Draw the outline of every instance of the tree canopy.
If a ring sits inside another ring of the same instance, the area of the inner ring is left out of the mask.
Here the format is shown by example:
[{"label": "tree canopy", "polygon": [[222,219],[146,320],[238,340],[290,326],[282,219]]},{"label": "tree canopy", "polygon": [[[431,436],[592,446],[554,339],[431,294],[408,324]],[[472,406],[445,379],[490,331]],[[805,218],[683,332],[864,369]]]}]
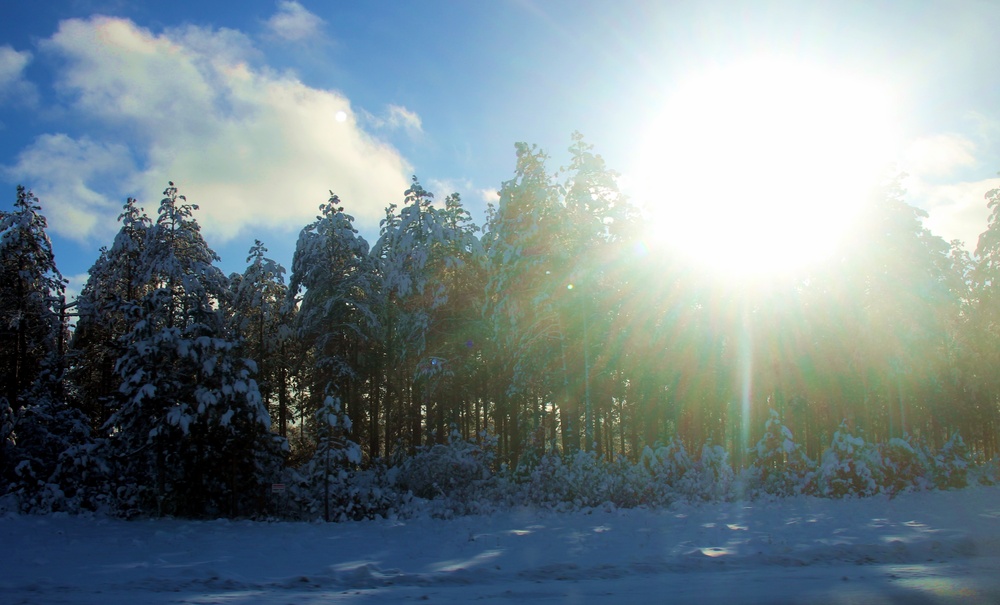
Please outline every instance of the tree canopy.
[{"label": "tree canopy", "polygon": [[[130,198],[123,207],[118,234],[95,262],[79,299],[76,328],[67,326],[63,279],[56,267],[39,200],[19,187],[13,211],[0,211],[0,406],[4,411],[3,479],[15,487],[26,456],[85,442],[122,510],[187,514],[241,513],[259,506],[262,491],[287,468],[298,468],[330,492],[342,479],[335,469],[365,468],[426,455],[429,448],[463,440],[495,447],[495,465],[530,466],[553,452],[667,465],[658,456],[702,449],[705,464],[756,465],[762,485],[787,493],[787,477],[772,478],[761,466],[792,469],[804,478],[806,460],[834,460],[856,434],[898,448],[954,448],[958,431],[970,456],[986,462],[998,455],[1000,380],[994,370],[1000,360],[1000,190],[987,192],[990,221],[973,254],[930,233],[894,178],[870,193],[845,245],[828,259],[767,281],[728,280],[704,271],[670,247],[651,246],[643,229],[644,211],[621,193],[618,176],[577,132],[572,136],[568,166],[552,171],[546,152],[521,142],[515,146],[515,169],[480,227],[456,193],[437,201],[415,176],[397,204],[389,203],[374,246],[360,235],[345,201],[333,193],[299,234],[288,279],[259,240],[249,251],[246,271],[225,277],[196,220],[197,209],[170,182],[152,219]],[[39,437],[32,453],[18,448],[29,418],[45,416],[61,438]],[[836,474],[815,479],[832,493],[845,488]],[[798,442],[782,450],[790,433]]]}]

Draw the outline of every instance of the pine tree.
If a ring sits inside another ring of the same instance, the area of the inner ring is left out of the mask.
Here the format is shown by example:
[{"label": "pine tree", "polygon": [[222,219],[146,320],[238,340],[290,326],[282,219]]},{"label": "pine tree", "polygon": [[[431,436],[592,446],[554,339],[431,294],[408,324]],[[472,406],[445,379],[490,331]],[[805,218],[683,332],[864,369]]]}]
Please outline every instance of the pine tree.
[{"label": "pine tree", "polygon": [[56,267],[52,246],[46,232],[47,224],[37,197],[19,185],[13,211],[0,211],[0,395],[15,412],[28,403],[23,396],[46,372],[54,379],[53,386],[60,381],[61,359],[63,333],[62,316],[66,281]]},{"label": "pine tree", "polygon": [[151,290],[152,284],[139,279],[140,263],[152,223],[134,198],[129,198],[118,218],[121,226],[110,249],[102,248],[98,259],[89,270],[89,277],[78,300],[78,320],[70,345],[71,361],[70,378],[78,390],[83,411],[89,416],[94,430],[99,430],[121,405],[120,378],[115,370],[116,361],[124,352],[125,339],[135,326],[139,316],[134,312],[134,305]]},{"label": "pine tree", "polygon": [[338,197],[332,193],[328,203],[320,205],[320,215],[300,232],[293,259],[292,273],[287,295],[289,305],[297,308],[295,330],[298,342],[302,348],[300,373],[304,407],[300,410],[302,419],[309,422],[314,443],[318,443],[320,428],[311,420],[314,415],[331,397],[342,404],[341,410],[346,417],[356,416],[363,411],[360,384],[359,352],[369,344],[372,335],[378,328],[377,306],[380,294],[373,259],[369,256],[369,245],[353,226],[353,217],[345,213]]},{"label": "pine tree", "polygon": [[439,310],[438,329],[430,345],[434,355],[449,360],[453,375],[442,394],[442,413],[439,417],[438,435],[444,434],[445,425],[456,428],[464,439],[481,437],[486,429],[485,421],[479,408],[485,395],[482,386],[488,371],[482,356],[482,346],[487,333],[482,317],[483,294],[486,282],[485,259],[480,239],[476,235],[479,230],[456,192],[445,197],[444,208],[439,210],[448,235],[442,246],[443,266],[439,278],[445,285],[448,299]]},{"label": "pine tree", "polygon": [[[476,327],[473,315],[476,310],[469,287],[475,282],[479,244],[475,236],[476,229],[456,193],[446,197],[444,208],[433,207],[433,195],[425,190],[414,175],[412,185],[405,193],[404,206],[397,216],[393,205],[389,209],[372,255],[378,260],[385,302],[382,308],[383,343],[387,356],[385,367],[391,368],[387,381],[392,391],[401,395],[398,400],[410,402],[403,410],[386,410],[410,426],[409,447],[420,445],[425,430],[431,440],[442,443],[448,438],[450,424],[458,424],[462,406],[455,395],[455,386],[469,370],[470,342]],[[390,422],[389,434],[401,423]],[[426,418],[422,418],[420,410],[427,409]]]},{"label": "pine tree", "polygon": [[814,463],[806,456],[802,446],[796,442],[791,431],[783,422],[777,411],[771,409],[765,427],[765,432],[750,453],[750,465],[748,475],[748,481],[750,489],[777,496],[790,496],[805,493],[812,490],[812,484]]},{"label": "pine tree", "polygon": [[976,435],[984,446],[985,454],[994,458],[1000,451],[1000,378],[996,370],[1000,362],[1000,295],[1000,187],[987,192],[986,197],[990,215],[987,229],[979,237],[975,252],[977,261],[971,271],[971,297],[963,333],[966,352],[960,369],[965,383],[964,395],[968,402],[965,406],[962,433],[968,436]]},{"label": "pine tree", "polygon": [[[483,242],[488,269],[484,317],[489,321],[494,375],[492,393],[495,423],[500,434],[500,454],[515,461],[533,425],[547,424],[553,442],[558,425],[562,446],[570,451],[578,450],[580,442],[580,405],[571,388],[571,375],[567,357],[567,334],[556,305],[558,290],[566,290],[572,283],[567,251],[560,244],[559,233],[565,222],[565,208],[560,202],[558,189],[545,169],[546,155],[535,147],[518,142],[515,177],[503,183],[498,204],[489,216]],[[560,415],[558,423],[536,404],[542,401],[558,401]]]},{"label": "pine tree", "polygon": [[361,461],[361,451],[359,446],[347,437],[352,428],[351,420],[343,411],[340,400],[331,396],[327,396],[314,414],[314,425],[316,429],[316,449],[314,455],[304,468],[304,475],[312,486],[321,488],[320,497],[315,499],[311,504],[316,507],[322,506],[324,521],[347,519],[349,514],[355,513],[351,509],[352,500],[347,483],[350,467],[356,467]]},{"label": "pine tree", "polygon": [[434,263],[432,244],[438,238],[440,229],[432,203],[433,194],[425,190],[414,175],[412,185],[405,192],[404,204],[397,216],[395,205],[390,206],[372,255],[377,260],[385,304],[381,324],[386,355],[386,367],[391,369],[387,384],[396,397],[397,406],[387,411],[389,419],[387,439],[401,444],[410,449],[421,445],[424,419],[421,410],[426,406],[424,386],[427,380],[418,383],[418,377],[435,380],[444,369],[431,359],[423,360],[434,312],[447,299],[443,285],[434,283],[430,279]]},{"label": "pine tree", "polygon": [[871,496],[879,492],[884,484],[884,470],[881,456],[873,444],[865,441],[862,436],[853,434],[846,421],[843,421],[834,433],[831,444],[824,453],[817,468],[816,485],[819,494],[826,497]]},{"label": "pine tree", "polygon": [[62,385],[64,328],[63,321],[65,281],[57,269],[51,244],[46,232],[47,224],[38,200],[31,192],[19,185],[13,211],[0,211],[0,416],[0,438],[0,494],[27,482],[32,489],[41,478],[43,486],[49,478],[51,466],[34,474],[31,460],[49,463],[41,452],[51,450],[54,456],[60,447],[54,442],[71,437],[58,432],[58,427],[45,427],[39,417],[43,408],[56,416],[61,415],[65,408]]},{"label": "pine tree", "polygon": [[633,249],[637,241],[637,212],[618,188],[618,174],[607,168],[602,157],[593,152],[593,146],[585,142],[582,134],[576,132],[572,135],[571,162],[565,170],[567,178],[561,189],[565,206],[566,223],[560,237],[562,253],[568,257],[566,264],[570,282],[565,290],[559,290],[558,305],[570,350],[575,360],[573,374],[579,377],[576,398],[584,403],[584,447],[589,449],[596,444],[599,453],[610,440],[605,438],[607,430],[602,430],[609,414],[615,376],[621,371],[618,361],[624,352],[624,342],[619,329],[611,327],[630,293],[632,282]]},{"label": "pine tree", "polygon": [[108,504],[111,491],[109,485],[110,475],[103,440],[94,438],[86,416],[79,410],[54,397],[50,390],[43,388],[28,391],[31,403],[21,408],[16,416],[7,416],[11,423],[2,429],[10,467],[6,473],[6,485],[0,483],[0,494],[11,493],[17,498],[22,512],[43,513],[58,512],[78,512],[82,510],[100,510]]},{"label": "pine tree", "polygon": [[244,356],[255,361],[257,365],[257,382],[264,402],[273,411],[278,423],[277,434],[286,438],[289,419],[291,366],[289,362],[290,340],[293,318],[286,303],[287,289],[284,280],[285,268],[265,256],[267,250],[258,239],[251,249],[246,261],[249,265],[243,274],[235,274],[230,277],[232,292],[232,315],[229,321],[232,331],[241,341],[240,350]]},{"label": "pine tree", "polygon": [[276,472],[275,464],[282,442],[268,434],[270,421],[252,373],[256,370],[255,363],[238,355],[237,342],[226,333],[222,308],[227,302],[229,283],[213,263],[219,259],[204,241],[192,212],[198,207],[188,203],[171,182],[160,205],[157,220],[149,229],[133,284],[136,290],[149,289],[126,309],[136,321],[126,338],[127,348],[115,367],[122,380],[123,403],[107,423],[122,485],[118,488],[122,508],[189,515],[246,513],[256,504],[266,474]]}]

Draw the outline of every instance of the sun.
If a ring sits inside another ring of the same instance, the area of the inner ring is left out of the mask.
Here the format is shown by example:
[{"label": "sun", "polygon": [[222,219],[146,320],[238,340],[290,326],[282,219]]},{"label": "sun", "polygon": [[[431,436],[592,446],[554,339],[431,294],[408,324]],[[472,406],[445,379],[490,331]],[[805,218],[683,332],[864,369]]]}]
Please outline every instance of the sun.
[{"label": "sun", "polygon": [[875,183],[886,174],[894,154],[895,124],[889,91],[877,82],[799,62],[770,57],[751,59],[707,71],[687,80],[678,87],[648,130],[629,175],[631,196],[646,213],[646,236],[651,245],[667,246],[709,269],[729,276],[757,278],[785,273],[828,257],[838,246],[850,239],[849,228]]}]

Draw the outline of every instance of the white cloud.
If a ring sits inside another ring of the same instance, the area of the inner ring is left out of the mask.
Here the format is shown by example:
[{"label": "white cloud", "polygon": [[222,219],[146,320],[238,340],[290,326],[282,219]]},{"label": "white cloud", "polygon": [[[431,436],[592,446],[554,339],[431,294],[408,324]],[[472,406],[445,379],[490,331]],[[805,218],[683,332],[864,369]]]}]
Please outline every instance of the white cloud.
[{"label": "white cloud", "polygon": [[922,179],[946,178],[951,176],[958,170],[976,165],[975,151],[977,146],[971,140],[956,134],[939,134],[918,139],[909,145],[903,154],[903,168],[909,173],[917,175]]},{"label": "white cloud", "polygon": [[404,107],[396,105],[388,105],[388,112],[387,125],[391,128],[402,128],[413,135],[422,132],[422,123],[421,119],[416,113],[409,110]]},{"label": "white cloud", "polygon": [[473,220],[477,225],[482,226],[485,221],[486,203],[491,202],[495,203],[500,199],[497,190],[490,188],[479,188],[470,180],[466,178],[451,178],[441,179],[431,178],[425,184],[426,189],[434,194],[436,203],[443,207],[445,197],[453,193],[458,193],[466,210],[470,212]]},{"label": "white cloud", "polygon": [[908,201],[928,211],[928,216],[924,223],[932,232],[948,241],[955,239],[963,241],[967,250],[974,251],[980,234],[986,230],[990,212],[987,206],[985,195],[989,190],[1000,187],[1000,177],[975,181],[946,184],[931,184],[921,183],[916,188],[908,183]]},{"label": "white cloud", "polygon": [[441,179],[431,178],[426,182],[426,189],[434,194],[436,201],[443,203],[444,198],[453,193],[458,193],[467,209],[474,213],[485,209],[486,203],[499,201],[499,191],[495,188],[478,188],[471,180],[460,178]]},{"label": "white cloud", "polygon": [[17,51],[8,45],[0,46],[0,86],[7,87],[21,79],[23,71],[32,58],[30,52],[24,51]]},{"label": "white cloud", "polygon": [[292,0],[281,0],[278,4],[278,11],[266,23],[272,33],[282,39],[289,41],[299,41],[316,37],[320,34],[320,30],[324,23],[323,20],[303,7],[299,2]]},{"label": "white cloud", "polygon": [[[94,196],[87,209],[88,220],[78,225],[65,204],[65,216],[50,217],[50,225],[63,232],[87,236],[97,233],[99,220],[112,224],[126,193],[136,194],[148,208],[171,179],[188,199],[201,207],[197,217],[213,242],[225,241],[245,230],[265,228],[298,228],[312,220],[332,188],[360,223],[377,225],[385,206],[400,199],[412,169],[396,150],[366,133],[354,119],[349,100],[337,91],[310,88],[293,77],[250,66],[247,61],[256,52],[243,34],[231,30],[179,29],[157,35],[124,19],[98,17],[62,22],[57,32],[40,47],[65,59],[65,67],[57,74],[56,87],[71,100],[69,110],[81,125],[98,122],[133,149],[87,139],[73,140],[58,134],[40,138],[8,172],[33,176],[53,195],[92,191],[87,185],[93,162],[82,150],[88,148],[128,163],[124,156],[142,158],[142,167],[111,181],[102,191],[122,197],[99,219],[94,217],[103,203]],[[54,161],[64,167],[58,171],[39,168]],[[348,120],[337,122],[337,111],[347,112]]]},{"label": "white cloud", "polygon": [[[85,116],[99,118],[110,124],[125,126],[146,138],[163,138],[165,130],[199,131],[212,128],[227,110],[226,103],[235,100],[233,93],[234,73],[246,64],[231,61],[235,49],[225,53],[220,52],[229,36],[222,34],[213,41],[201,39],[197,48],[184,43],[188,32],[177,32],[173,38],[167,34],[156,36],[126,20],[103,17],[62,22],[56,34],[41,43],[41,49],[64,57],[69,65],[57,76],[56,87],[68,96],[75,97],[74,108]],[[212,31],[204,31],[205,36],[213,36]]]},{"label": "white cloud", "polygon": [[417,113],[399,105],[389,104],[382,115],[376,115],[363,110],[362,115],[364,122],[376,130],[403,130],[412,137],[420,136],[423,132],[421,118]]},{"label": "white cloud", "polygon": [[78,299],[84,287],[89,279],[89,273],[82,273],[68,276],[64,276],[68,282],[66,286],[65,297],[67,301],[72,301]]},{"label": "white cloud", "polygon": [[122,144],[96,142],[88,138],[74,139],[64,134],[46,134],[39,137],[19,154],[15,165],[3,170],[14,179],[19,180],[39,198],[51,229],[56,233],[82,242],[92,237],[106,238],[114,234],[114,219],[125,200],[109,199],[100,186],[110,181],[120,182],[135,172],[129,150]]},{"label": "white cloud", "polygon": [[479,196],[484,203],[493,203],[495,204],[499,202],[500,196],[499,191],[494,188],[486,188],[478,190]]},{"label": "white cloud", "polygon": [[221,28],[217,30],[188,24],[181,27],[166,29],[164,37],[174,42],[178,48],[183,48],[193,56],[209,60],[216,64],[225,65],[238,65],[262,57],[262,53],[255,48],[252,40],[245,34],[239,31],[226,28]]},{"label": "white cloud", "polygon": [[972,127],[968,131],[975,134],[980,142],[987,145],[994,140],[1000,135],[1000,120],[993,116],[977,111],[967,111],[964,117]]},{"label": "white cloud", "polygon": [[33,105],[37,99],[37,91],[33,84],[24,79],[24,70],[33,58],[29,51],[17,51],[8,45],[0,46],[0,102],[8,101],[22,104]]},{"label": "white cloud", "polygon": [[453,193],[458,193],[464,197],[467,192],[473,189],[473,183],[467,179],[441,179],[431,178],[426,185],[427,190],[433,193],[436,201],[443,201],[445,197]]},{"label": "white cloud", "polygon": [[902,168],[907,175],[904,181],[908,202],[927,211],[928,215],[924,222],[932,232],[948,241],[960,239],[968,250],[974,251],[980,234],[987,229],[989,213],[984,194],[1000,185],[1000,178],[981,178],[983,161],[979,156],[981,149],[973,140],[959,134],[947,133],[922,137],[909,144],[902,155]]}]

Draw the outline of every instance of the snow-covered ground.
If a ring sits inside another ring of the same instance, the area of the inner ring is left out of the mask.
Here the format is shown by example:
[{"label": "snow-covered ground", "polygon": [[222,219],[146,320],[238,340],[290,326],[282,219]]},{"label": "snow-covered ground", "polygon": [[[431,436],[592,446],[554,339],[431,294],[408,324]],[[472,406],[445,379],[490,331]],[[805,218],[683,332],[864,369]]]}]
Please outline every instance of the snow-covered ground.
[{"label": "snow-covered ground", "polygon": [[7,516],[0,519],[0,604],[264,603],[269,604],[433,602],[540,603],[856,603],[875,604],[1000,603],[1000,487],[834,501],[808,498],[769,502],[676,505],[666,510],[595,510],[573,513],[520,510],[480,518],[387,520],[338,524],[231,521],[143,520],[139,521],[63,516]]}]

